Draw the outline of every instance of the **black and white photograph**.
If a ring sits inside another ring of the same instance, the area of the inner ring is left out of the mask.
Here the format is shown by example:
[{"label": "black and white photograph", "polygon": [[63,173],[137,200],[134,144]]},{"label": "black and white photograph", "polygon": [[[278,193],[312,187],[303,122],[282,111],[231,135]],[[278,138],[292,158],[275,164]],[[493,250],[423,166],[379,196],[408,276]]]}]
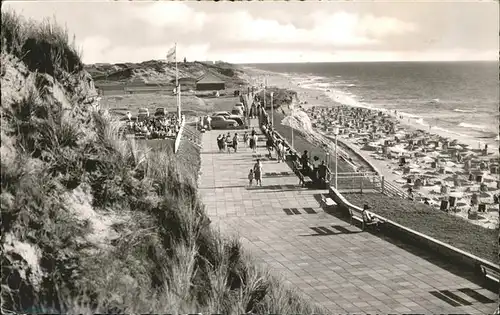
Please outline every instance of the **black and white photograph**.
[{"label": "black and white photograph", "polygon": [[494,0],[210,1],[5,0],[1,5],[1,141],[1,313],[6,314],[467,314],[499,314],[500,283],[499,249],[500,181],[500,49],[499,2]]}]

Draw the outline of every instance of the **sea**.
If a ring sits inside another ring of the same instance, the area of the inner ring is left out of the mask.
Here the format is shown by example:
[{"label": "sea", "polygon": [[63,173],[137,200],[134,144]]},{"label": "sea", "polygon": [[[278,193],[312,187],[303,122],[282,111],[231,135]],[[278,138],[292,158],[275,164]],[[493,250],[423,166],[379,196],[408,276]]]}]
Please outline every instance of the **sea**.
[{"label": "sea", "polygon": [[487,142],[494,141],[498,144],[499,138],[499,62],[359,62],[357,63],[330,63],[256,64],[246,65],[262,70],[285,74],[295,83],[304,88],[321,90],[335,102],[346,105],[396,111],[400,114],[409,118],[413,118],[424,127],[430,126],[459,136],[463,135]]}]

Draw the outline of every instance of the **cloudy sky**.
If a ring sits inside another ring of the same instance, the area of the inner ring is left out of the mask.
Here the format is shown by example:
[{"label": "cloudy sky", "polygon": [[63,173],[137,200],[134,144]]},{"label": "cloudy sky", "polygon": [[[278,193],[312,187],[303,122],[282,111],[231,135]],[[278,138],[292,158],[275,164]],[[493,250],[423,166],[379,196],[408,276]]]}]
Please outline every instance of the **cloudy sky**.
[{"label": "cloudy sky", "polygon": [[377,1],[320,2],[316,1],[294,2],[232,2],[122,1],[118,2],[100,1],[6,1],[1,10],[12,9],[27,17],[38,19],[55,17],[57,22],[66,26],[71,34],[75,34],[77,45],[83,48],[84,63],[139,61],[165,58],[166,52],[177,42],[178,58],[192,60],[221,60],[240,63],[271,62],[364,61],[439,60],[498,60],[499,42],[499,7],[496,1]]}]

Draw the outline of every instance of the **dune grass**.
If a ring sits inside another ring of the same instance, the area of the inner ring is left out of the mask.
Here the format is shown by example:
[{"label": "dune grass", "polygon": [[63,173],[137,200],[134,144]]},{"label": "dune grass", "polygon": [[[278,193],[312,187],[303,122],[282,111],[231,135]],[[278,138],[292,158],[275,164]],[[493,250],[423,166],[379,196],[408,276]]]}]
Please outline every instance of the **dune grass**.
[{"label": "dune grass", "polygon": [[[55,313],[192,313],[203,312],[231,314],[252,313],[308,314],[324,312],[292,290],[285,287],[278,276],[259,266],[244,251],[239,240],[225,238],[211,228],[196,189],[194,170],[200,168],[196,159],[179,159],[170,152],[168,147],[152,149],[131,139],[123,141],[118,124],[96,112],[91,113],[85,123],[75,120],[40,94],[45,84],[38,84],[12,104],[1,103],[1,188],[0,199],[2,210],[1,240],[2,278],[2,313],[22,312]],[[43,71],[51,75],[70,75],[79,69],[81,62],[66,40],[66,32],[57,32],[43,24],[39,28],[10,13],[2,13],[2,54],[13,54],[33,71]],[[37,42],[45,55],[37,62],[26,49]],[[186,147],[186,153],[196,154],[196,147]]]},{"label": "dune grass", "polygon": [[81,60],[82,53],[76,48],[74,38],[71,43],[67,29],[61,27],[54,21],[46,19],[42,22],[27,21],[12,11],[2,11],[1,31],[2,51],[11,54],[23,61],[28,67],[30,71],[35,72],[46,73],[57,78],[61,72],[74,73],[81,71],[83,67]]}]

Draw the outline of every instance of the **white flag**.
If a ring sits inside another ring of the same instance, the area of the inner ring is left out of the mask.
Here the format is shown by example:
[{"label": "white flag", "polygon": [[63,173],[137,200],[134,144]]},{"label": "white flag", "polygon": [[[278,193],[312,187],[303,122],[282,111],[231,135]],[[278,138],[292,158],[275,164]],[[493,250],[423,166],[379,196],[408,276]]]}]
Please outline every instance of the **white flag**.
[{"label": "white flag", "polygon": [[172,62],[176,61],[176,46],[173,47],[168,51],[167,56],[167,60],[168,62]]}]

